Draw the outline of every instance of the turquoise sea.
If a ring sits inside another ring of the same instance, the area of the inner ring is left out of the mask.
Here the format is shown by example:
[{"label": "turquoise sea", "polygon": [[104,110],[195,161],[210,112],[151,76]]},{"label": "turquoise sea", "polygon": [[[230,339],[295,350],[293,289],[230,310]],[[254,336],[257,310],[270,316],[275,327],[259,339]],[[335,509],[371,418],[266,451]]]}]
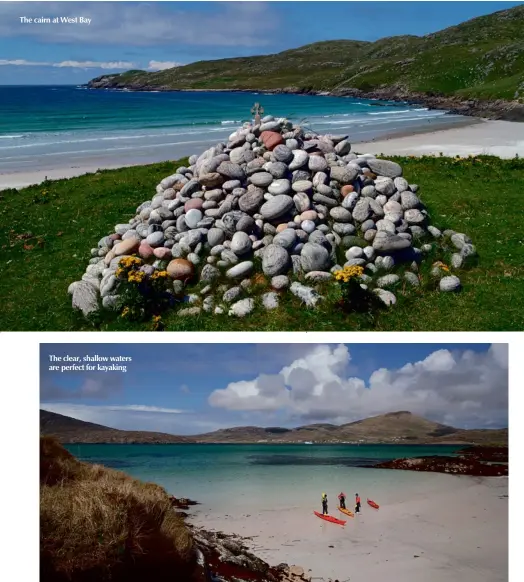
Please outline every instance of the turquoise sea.
[{"label": "turquoise sea", "polygon": [[265,500],[273,507],[286,507],[298,503],[316,504],[321,492],[326,491],[334,501],[341,489],[349,495],[360,493],[364,501],[367,495],[382,502],[395,500],[395,494],[404,499],[407,490],[428,492],[436,476],[430,473],[371,469],[369,465],[389,459],[427,455],[452,455],[460,446],[393,445],[277,445],[261,444],[239,445],[205,444],[133,445],[82,445],[67,446],[77,458],[123,471],[136,478],[157,483],[177,497],[188,497],[202,503],[204,508],[241,506],[248,503],[249,499]]},{"label": "turquoise sea", "polygon": [[211,92],[132,92],[108,90],[92,90],[78,86],[0,86],[0,173],[5,173],[74,167],[102,167],[168,160],[196,153],[228,137],[241,123],[251,118],[250,109],[256,100],[262,104],[266,114],[289,118],[321,133],[347,133],[355,143],[398,132],[434,128],[462,121],[462,117],[403,103],[383,102],[359,99],[301,95],[269,95],[253,93]]}]

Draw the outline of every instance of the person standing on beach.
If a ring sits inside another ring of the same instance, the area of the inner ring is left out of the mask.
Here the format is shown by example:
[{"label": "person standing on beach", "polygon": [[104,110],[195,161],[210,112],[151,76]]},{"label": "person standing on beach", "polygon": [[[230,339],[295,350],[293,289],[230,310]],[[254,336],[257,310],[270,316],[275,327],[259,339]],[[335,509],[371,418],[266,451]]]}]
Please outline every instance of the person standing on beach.
[{"label": "person standing on beach", "polygon": [[345,493],[341,492],[338,497],[340,503],[340,507],[343,509],[346,509],[346,507],[345,503],[346,497]]},{"label": "person standing on beach", "polygon": [[328,499],[326,493],[322,493],[322,511],[323,515],[328,515]]},{"label": "person standing on beach", "polygon": [[355,494],[355,513],[360,513],[361,501],[359,494]]}]

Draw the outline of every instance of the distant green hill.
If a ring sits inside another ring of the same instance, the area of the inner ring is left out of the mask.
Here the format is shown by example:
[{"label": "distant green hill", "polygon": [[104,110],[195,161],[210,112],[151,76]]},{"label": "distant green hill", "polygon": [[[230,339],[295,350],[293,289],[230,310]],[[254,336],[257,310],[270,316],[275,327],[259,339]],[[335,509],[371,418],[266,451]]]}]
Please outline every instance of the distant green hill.
[{"label": "distant green hill", "polygon": [[168,90],[190,89],[195,90],[265,90],[295,92],[330,92],[334,94],[370,93],[377,92],[377,96],[405,98],[414,95],[452,98],[456,100],[501,100],[524,104],[524,5],[474,19],[427,36],[401,36],[385,38],[374,42],[343,40],[319,42],[272,55],[205,61],[157,72],[129,71],[121,74],[100,76],[87,84],[94,88],[116,88]]}]

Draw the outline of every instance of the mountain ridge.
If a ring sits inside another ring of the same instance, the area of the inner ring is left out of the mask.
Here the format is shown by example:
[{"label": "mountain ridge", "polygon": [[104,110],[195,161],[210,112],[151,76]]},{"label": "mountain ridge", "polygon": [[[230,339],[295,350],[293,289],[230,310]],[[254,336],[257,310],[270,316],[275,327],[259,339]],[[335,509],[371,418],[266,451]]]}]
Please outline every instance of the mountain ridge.
[{"label": "mountain ridge", "polygon": [[313,442],[318,444],[345,443],[424,444],[480,444],[493,443],[508,444],[508,429],[459,429],[431,421],[406,411],[392,412],[340,425],[324,423],[300,426],[295,428],[246,426],[229,428],[194,436],[179,436],[171,434],[145,431],[127,431],[87,422],[40,409],[40,434],[54,436],[63,444],[92,443],[164,444],[173,443],[215,443],[219,444],[268,443],[275,444]]},{"label": "mountain ridge", "polygon": [[426,36],[404,35],[386,37],[373,42],[346,39],[322,41],[268,55],[201,61],[157,72],[132,71],[100,76],[88,82],[87,87],[135,90],[176,91],[184,90],[205,91],[212,90],[323,94],[417,102],[432,108],[447,109],[456,113],[512,120],[524,121],[524,5],[475,18]]}]

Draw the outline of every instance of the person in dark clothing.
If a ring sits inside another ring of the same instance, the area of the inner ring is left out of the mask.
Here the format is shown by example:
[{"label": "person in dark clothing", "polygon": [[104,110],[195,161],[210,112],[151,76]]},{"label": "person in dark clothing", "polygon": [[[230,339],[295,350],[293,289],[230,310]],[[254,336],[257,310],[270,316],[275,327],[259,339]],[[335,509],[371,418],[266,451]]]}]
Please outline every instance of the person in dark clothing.
[{"label": "person in dark clothing", "polygon": [[338,497],[340,505],[340,506],[342,509],[346,509],[346,503],[345,505],[346,497],[345,493],[341,492]]},{"label": "person in dark clothing", "polygon": [[322,493],[322,511],[323,515],[328,515],[328,499],[326,493]]},{"label": "person in dark clothing", "polygon": [[357,492],[357,494],[355,494],[355,513],[359,513],[360,512],[361,502],[360,497]]}]

